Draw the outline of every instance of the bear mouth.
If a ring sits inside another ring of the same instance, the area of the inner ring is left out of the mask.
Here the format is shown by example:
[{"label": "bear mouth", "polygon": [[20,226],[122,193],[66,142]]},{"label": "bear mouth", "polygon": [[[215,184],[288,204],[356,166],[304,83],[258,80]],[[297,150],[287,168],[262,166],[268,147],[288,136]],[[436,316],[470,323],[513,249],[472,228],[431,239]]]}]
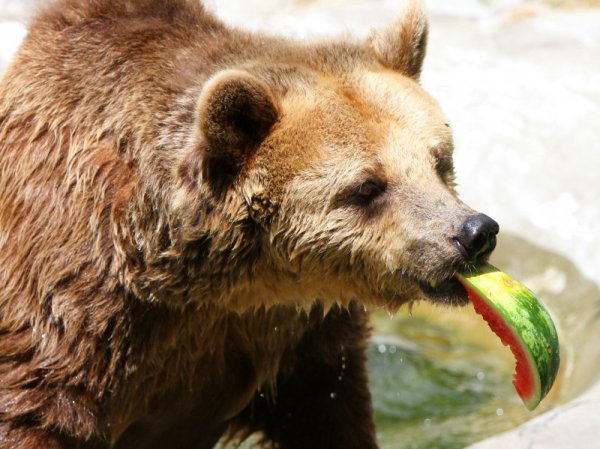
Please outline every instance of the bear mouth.
[{"label": "bear mouth", "polygon": [[436,303],[440,303],[455,306],[461,306],[467,304],[469,300],[467,292],[455,276],[438,282],[419,282],[419,285],[426,298],[430,301]]}]

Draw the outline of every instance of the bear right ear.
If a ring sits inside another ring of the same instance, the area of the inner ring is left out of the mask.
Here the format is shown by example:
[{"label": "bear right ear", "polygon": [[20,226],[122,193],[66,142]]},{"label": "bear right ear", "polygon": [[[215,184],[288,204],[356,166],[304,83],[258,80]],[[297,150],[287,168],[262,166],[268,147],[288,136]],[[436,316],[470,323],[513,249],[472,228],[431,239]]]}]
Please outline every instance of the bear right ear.
[{"label": "bear right ear", "polygon": [[400,18],[388,28],[374,32],[370,38],[369,43],[376,56],[384,66],[418,80],[420,74],[426,50],[428,31],[427,20],[422,0],[408,0]]},{"label": "bear right ear", "polygon": [[203,139],[206,143],[207,156],[218,158],[233,166],[240,166],[252,150],[258,146],[278,119],[279,115],[275,99],[267,84],[247,72],[239,70],[225,70],[218,73],[206,82],[199,99],[197,109],[197,123]]}]

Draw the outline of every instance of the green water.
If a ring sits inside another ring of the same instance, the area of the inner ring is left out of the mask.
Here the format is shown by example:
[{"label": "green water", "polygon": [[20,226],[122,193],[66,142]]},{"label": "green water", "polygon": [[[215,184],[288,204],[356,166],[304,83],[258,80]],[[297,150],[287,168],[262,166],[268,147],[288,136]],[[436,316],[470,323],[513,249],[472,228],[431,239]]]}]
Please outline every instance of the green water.
[{"label": "green water", "polygon": [[372,393],[378,431],[378,439],[381,449],[459,449],[486,437],[512,428],[535,415],[527,411],[518,397],[511,382],[515,364],[508,349],[503,347],[481,319],[468,306],[463,309],[443,309],[423,305],[416,307],[412,313],[403,310],[392,319],[382,314],[375,315],[374,321],[377,332],[369,349],[370,388]]}]

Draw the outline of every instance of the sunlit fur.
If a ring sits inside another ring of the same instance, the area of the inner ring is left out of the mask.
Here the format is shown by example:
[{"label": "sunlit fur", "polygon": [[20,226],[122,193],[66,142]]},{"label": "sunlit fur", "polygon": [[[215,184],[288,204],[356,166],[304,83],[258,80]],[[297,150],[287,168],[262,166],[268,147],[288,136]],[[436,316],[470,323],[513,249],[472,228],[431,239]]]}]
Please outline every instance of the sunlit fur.
[{"label": "sunlit fur", "polygon": [[[257,430],[280,448],[376,448],[363,349],[369,332],[364,306],[394,309],[423,296],[417,281],[435,281],[451,277],[462,263],[451,240],[470,210],[455,198],[451,169],[439,170],[451,161],[452,141],[445,119],[435,102],[417,84],[426,42],[425,17],[414,2],[395,25],[364,42],[332,41],[301,43],[228,29],[192,0],[62,0],[49,5],[36,19],[0,86],[0,448],[7,449],[211,447],[223,433],[245,435]],[[239,93],[256,106],[248,122],[262,125],[266,134],[220,122],[230,108],[239,107]],[[368,176],[384,183],[385,189],[372,204],[357,204],[351,196]]]}]

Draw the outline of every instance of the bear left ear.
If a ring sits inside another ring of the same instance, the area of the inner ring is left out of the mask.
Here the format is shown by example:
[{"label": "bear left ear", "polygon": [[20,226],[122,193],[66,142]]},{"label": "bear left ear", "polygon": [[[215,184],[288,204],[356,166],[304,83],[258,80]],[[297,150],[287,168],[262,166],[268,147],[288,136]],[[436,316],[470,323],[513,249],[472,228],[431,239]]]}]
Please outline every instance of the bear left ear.
[{"label": "bear left ear", "polygon": [[384,66],[402,73],[417,80],[420,74],[426,51],[428,28],[426,14],[421,0],[409,0],[401,17],[390,28],[374,32],[370,38],[370,45],[378,58]]},{"label": "bear left ear", "polygon": [[235,166],[239,166],[253,149],[264,139],[279,116],[275,100],[267,84],[247,72],[239,70],[225,70],[218,73],[206,82],[198,101],[197,112],[197,124],[203,138],[207,145],[208,156],[215,157]]}]

